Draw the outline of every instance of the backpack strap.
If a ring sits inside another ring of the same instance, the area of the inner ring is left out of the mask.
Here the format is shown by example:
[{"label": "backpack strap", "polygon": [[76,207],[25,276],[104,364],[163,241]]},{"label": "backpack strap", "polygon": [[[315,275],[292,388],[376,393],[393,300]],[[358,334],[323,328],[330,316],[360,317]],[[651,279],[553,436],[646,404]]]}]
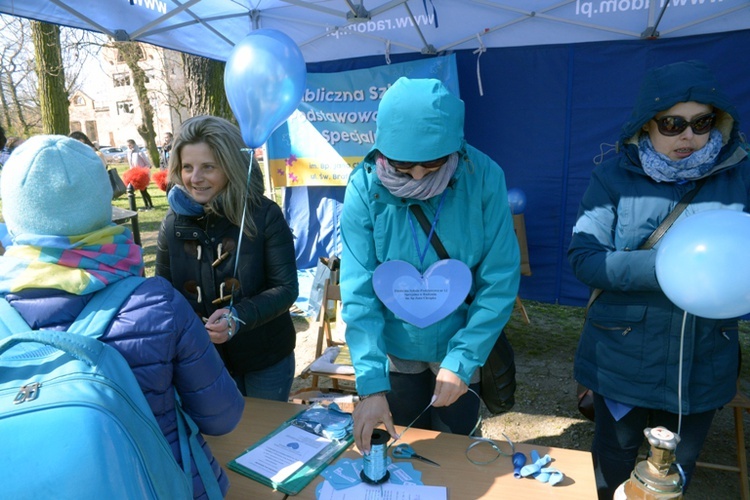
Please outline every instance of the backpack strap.
[{"label": "backpack strap", "polygon": [[133,291],[144,282],[146,278],[132,276],[114,283],[99,291],[92,297],[76,319],[67,330],[70,333],[77,334],[97,339],[102,335],[120,309],[125,300],[132,295]]},{"label": "backpack strap", "polygon": [[[123,279],[108,286],[94,295],[68,329],[69,333],[79,334],[95,338],[101,336],[124,302],[141,283],[146,279],[134,276]],[[0,340],[17,333],[28,332],[31,328],[16,309],[11,306],[4,297],[0,297]]]},{"label": "backpack strap", "polygon": [[[19,349],[29,352],[39,352],[39,344],[65,350],[91,365],[98,355],[98,346],[94,343],[71,343],[68,337],[61,336],[59,331],[47,330],[33,331],[17,310],[10,305],[4,297],[0,297],[0,354],[19,344]],[[106,329],[124,302],[145,279],[140,277],[129,277],[112,284],[98,292],[92,297],[68,330],[68,333],[78,334],[93,339],[98,339]]]},{"label": "backpack strap", "polygon": [[200,433],[197,425],[190,416],[186,413],[182,407],[182,401],[176,389],[175,390],[175,408],[177,415],[178,432],[183,466],[183,469],[192,488],[192,478],[191,455],[194,461],[205,490],[208,500],[223,500],[223,495],[218,480],[200,443],[197,437]]}]

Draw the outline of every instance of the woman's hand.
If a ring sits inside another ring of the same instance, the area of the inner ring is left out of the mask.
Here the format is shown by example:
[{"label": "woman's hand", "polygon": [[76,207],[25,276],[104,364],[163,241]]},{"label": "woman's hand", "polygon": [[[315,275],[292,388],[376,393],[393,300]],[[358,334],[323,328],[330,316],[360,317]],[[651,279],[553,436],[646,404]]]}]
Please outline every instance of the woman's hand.
[{"label": "woman's hand", "polygon": [[215,344],[221,344],[227,342],[236,331],[236,323],[227,317],[231,314],[229,309],[223,308],[215,311],[209,318],[206,323],[206,329],[209,335],[211,342]]},{"label": "woman's hand", "polygon": [[438,407],[448,406],[454,403],[460,397],[467,392],[468,386],[454,373],[447,369],[441,368],[438,373],[435,386],[433,406]]},{"label": "woman's hand", "polygon": [[391,437],[395,439],[397,436],[387,400],[384,393],[373,395],[357,403],[353,412],[354,426],[354,435],[357,448],[364,454],[369,454],[372,434],[374,429],[380,424],[384,424]]}]

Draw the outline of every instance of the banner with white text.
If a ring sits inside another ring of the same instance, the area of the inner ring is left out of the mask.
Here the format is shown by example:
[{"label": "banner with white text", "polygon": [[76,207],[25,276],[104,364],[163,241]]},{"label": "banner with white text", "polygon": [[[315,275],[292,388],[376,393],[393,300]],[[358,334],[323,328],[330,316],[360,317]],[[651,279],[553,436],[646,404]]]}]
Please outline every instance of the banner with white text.
[{"label": "banner with white text", "polygon": [[267,144],[270,177],[274,187],[313,186],[345,186],[351,169],[361,161],[374,144],[376,126],[377,108],[384,93],[399,77],[406,76],[412,78],[435,78],[441,80],[451,92],[459,96],[459,90],[455,54],[429,59],[336,73],[308,73],[306,90],[300,105],[290,118],[271,135]]}]

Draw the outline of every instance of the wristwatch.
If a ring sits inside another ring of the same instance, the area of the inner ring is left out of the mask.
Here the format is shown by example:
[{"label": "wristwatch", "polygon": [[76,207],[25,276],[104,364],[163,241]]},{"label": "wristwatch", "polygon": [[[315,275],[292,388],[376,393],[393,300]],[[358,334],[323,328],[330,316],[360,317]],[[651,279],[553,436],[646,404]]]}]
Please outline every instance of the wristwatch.
[{"label": "wristwatch", "polygon": [[360,395],[358,396],[360,401],[362,401],[368,398],[375,396],[385,396],[387,393],[387,391],[382,391],[378,392],[366,395]]}]

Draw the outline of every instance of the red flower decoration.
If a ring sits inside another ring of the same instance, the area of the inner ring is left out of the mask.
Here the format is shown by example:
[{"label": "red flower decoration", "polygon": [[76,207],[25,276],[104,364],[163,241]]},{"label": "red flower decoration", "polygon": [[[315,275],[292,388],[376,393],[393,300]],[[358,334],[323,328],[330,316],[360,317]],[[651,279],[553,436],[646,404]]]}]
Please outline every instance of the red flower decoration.
[{"label": "red flower decoration", "polygon": [[153,174],[153,180],[156,184],[162,191],[166,192],[167,188],[168,178],[168,170],[160,170]]},{"label": "red flower decoration", "polygon": [[134,167],[136,168],[131,168],[125,171],[122,176],[123,181],[126,185],[131,184],[133,185],[134,189],[141,191],[146,189],[150,182],[150,169],[143,167]]}]

